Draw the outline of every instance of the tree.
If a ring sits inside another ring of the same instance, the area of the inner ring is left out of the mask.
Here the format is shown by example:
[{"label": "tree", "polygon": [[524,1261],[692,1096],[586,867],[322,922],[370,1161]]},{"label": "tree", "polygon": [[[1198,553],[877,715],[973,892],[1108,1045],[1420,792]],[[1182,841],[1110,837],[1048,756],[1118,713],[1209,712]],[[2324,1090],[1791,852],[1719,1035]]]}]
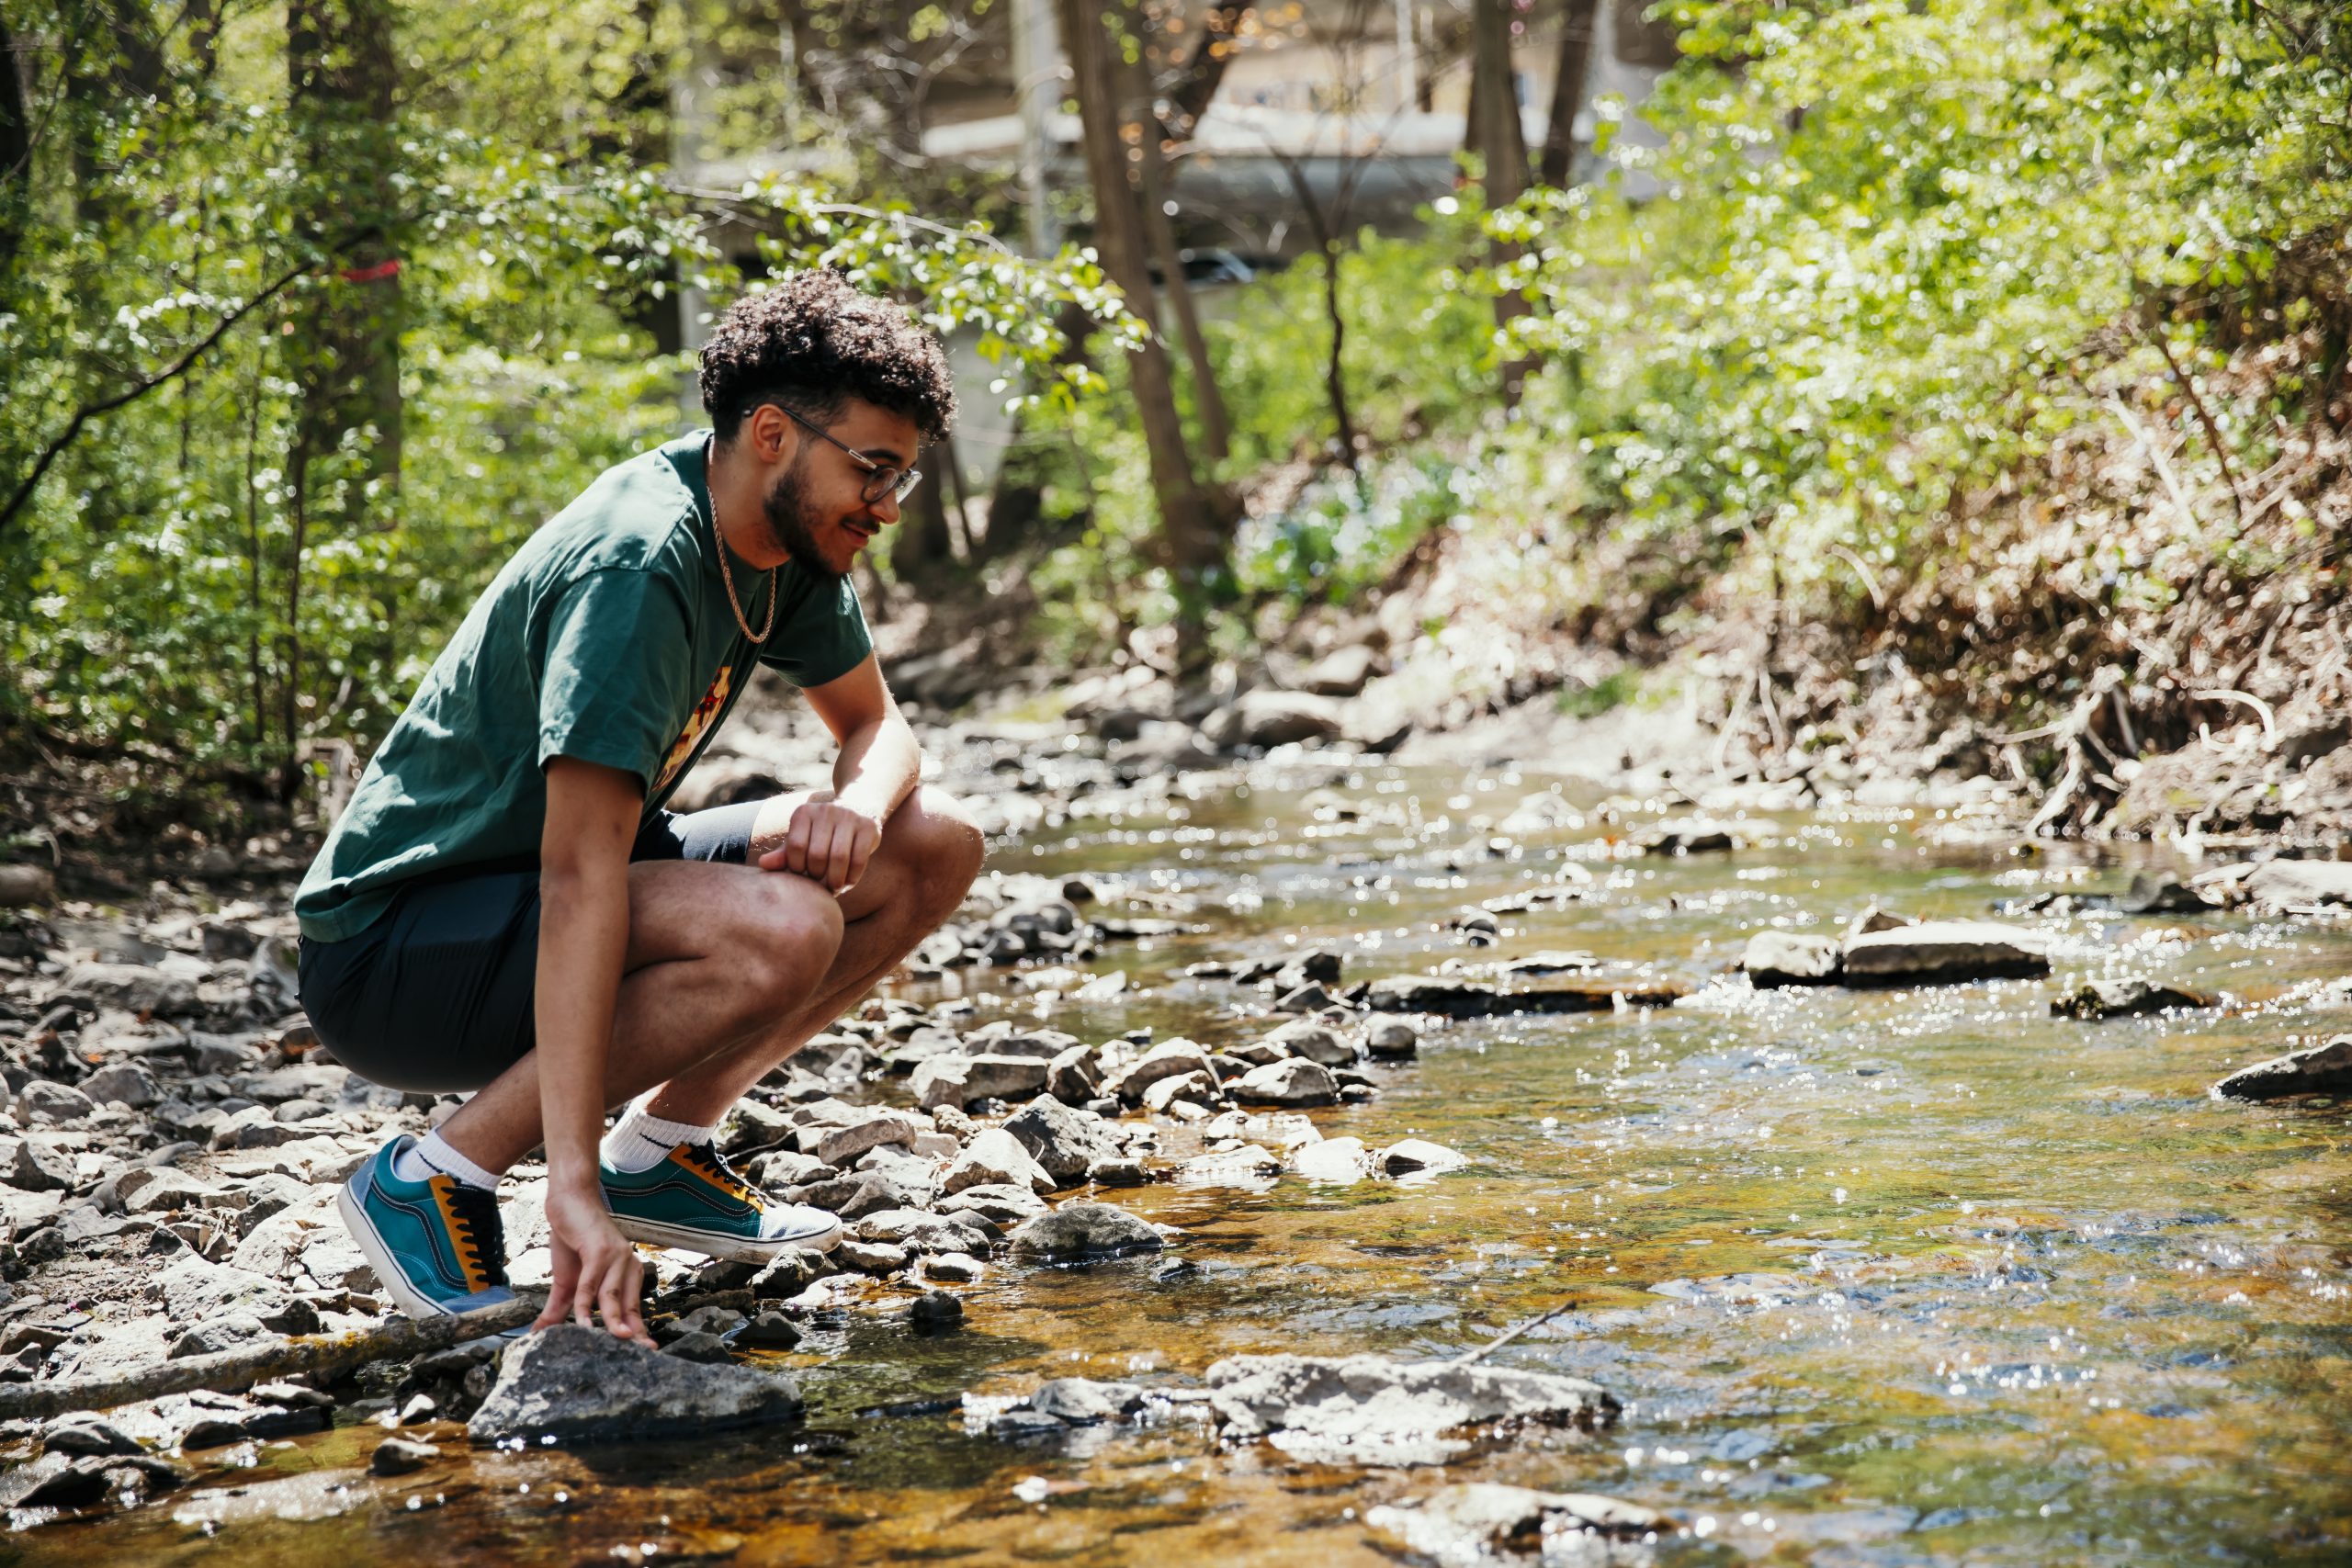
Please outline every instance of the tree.
[{"label": "tree", "polygon": [[[1161,525],[1159,556],[1175,579],[1178,598],[1188,619],[1203,618],[1209,602],[1230,592],[1229,531],[1239,507],[1228,492],[1203,483],[1197,475],[1177,406],[1169,360],[1156,331],[1148,331],[1128,349],[1127,367],[1147,446]],[[1147,241],[1128,171],[1128,144],[1121,133],[1120,89],[1114,52],[1124,46],[1115,18],[1094,11],[1090,0],[1060,0],[1060,19],[1080,107],[1086,160],[1096,205],[1095,242],[1105,271],[1148,324],[1158,319],[1147,255]]]},{"label": "tree", "polygon": [[[1473,70],[1466,138],[1468,148],[1478,159],[1487,208],[1498,210],[1514,204],[1528,186],[1528,163],[1510,52],[1511,0],[1473,0],[1472,32]],[[1515,320],[1528,313],[1528,304],[1517,290],[1505,286],[1495,292],[1497,332],[1507,333]],[[1500,370],[1505,401],[1515,404],[1531,363],[1524,357],[1506,360]],[[1489,263],[1500,273],[1518,254],[1517,247],[1498,238],[1492,243]]]},{"label": "tree", "polygon": [[1590,51],[1600,0],[1562,0],[1562,17],[1555,80],[1547,119],[1546,135],[1541,156],[1539,176],[1543,184],[1555,187],[1566,186],[1573,171],[1574,124],[1582,105],[1583,89],[1589,69]]},{"label": "tree", "polygon": [[[1143,40],[1131,35],[1121,55],[1123,98],[1119,127],[1123,142],[1132,139],[1136,199],[1187,359],[1201,430],[1201,448],[1211,464],[1224,461],[1230,453],[1230,425],[1221,391],[1216,378],[1169,210],[1162,124],[1154,95]],[[1139,14],[1129,8],[1125,20],[1140,23]]]}]

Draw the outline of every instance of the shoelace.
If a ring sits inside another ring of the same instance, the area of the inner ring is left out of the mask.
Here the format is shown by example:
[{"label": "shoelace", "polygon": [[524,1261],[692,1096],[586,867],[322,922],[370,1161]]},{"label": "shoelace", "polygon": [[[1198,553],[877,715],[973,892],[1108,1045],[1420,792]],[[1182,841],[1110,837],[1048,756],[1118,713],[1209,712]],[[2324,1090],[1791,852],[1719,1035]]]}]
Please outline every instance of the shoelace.
[{"label": "shoelace", "polygon": [[723,1155],[712,1144],[687,1144],[679,1145],[679,1158],[757,1212],[764,1212],[764,1200],[760,1191],[732,1168]]},{"label": "shoelace", "polygon": [[508,1285],[504,1261],[503,1226],[494,1193],[438,1174],[433,1179],[436,1186],[446,1183],[445,1210],[450,1219],[453,1239],[468,1283],[475,1292]]}]

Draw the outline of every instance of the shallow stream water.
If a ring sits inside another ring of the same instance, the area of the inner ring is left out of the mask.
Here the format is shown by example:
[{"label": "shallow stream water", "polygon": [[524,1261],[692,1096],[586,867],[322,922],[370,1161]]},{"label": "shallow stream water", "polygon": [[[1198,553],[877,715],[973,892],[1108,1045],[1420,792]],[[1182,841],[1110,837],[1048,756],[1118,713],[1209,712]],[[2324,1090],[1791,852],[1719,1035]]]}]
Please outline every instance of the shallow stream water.
[{"label": "shallow stream water", "polygon": [[[967,971],[904,994],[977,998],[972,1022],[1012,1015],[1097,1040],[1141,1025],[1216,1044],[1265,1028],[1260,993],[1181,976],[1188,963],[1334,947],[1352,980],[1568,948],[1650,965],[1695,987],[1672,1009],[1435,1024],[1374,1102],[1312,1113],[1325,1135],[1430,1138],[1469,1156],[1469,1168],[1417,1185],[1156,1187],[1105,1195],[1183,1233],[1168,1256],[1066,1272],[994,1264],[958,1334],[918,1338],[896,1314],[850,1309],[790,1357],[810,1404],[804,1426],[693,1444],[454,1457],[397,1481],[365,1475],[374,1426],[202,1456],[196,1481],[136,1513],[22,1532],[0,1544],[0,1561],[132,1563],[859,1562],[1312,1564],[1396,1562],[1402,1550],[1365,1516],[1467,1479],[1616,1495],[1666,1510],[1682,1529],[1640,1553],[1656,1563],[2323,1563],[2352,1559],[2352,1133],[2343,1103],[2223,1104],[2205,1091],[2227,1069],[2352,1027],[2305,1001],[2312,982],[2352,976],[2352,927],[2215,916],[2018,916],[2053,938],[2053,976],[1922,990],[1756,992],[1726,970],[1760,923],[1831,932],[1872,899],[1908,916],[1973,916],[2032,893],[2117,891],[2167,852],[1972,845],[1933,809],[1892,807],[1748,818],[1752,848],[1670,859],[1614,857],[1608,849],[1651,819],[1564,785],[1590,820],[1495,847],[1496,824],[1543,778],[1487,781],[1371,767],[1276,769],[1181,784],[1164,810],[1073,818],[999,850],[1000,868],[1095,876],[1114,914],[1173,914],[1209,931],[1106,951],[1142,992],[1087,1008],[1022,995],[1006,972]],[[1037,1448],[991,1440],[954,1404],[1074,1373],[1182,1386],[1224,1354],[1283,1350],[1450,1357],[1565,1302],[1569,1307],[1493,1358],[1591,1378],[1624,1402],[1623,1420],[1598,1437],[1543,1430],[1470,1448],[1443,1467],[1361,1469],[1299,1462],[1262,1444],[1227,1451],[1186,1418]],[[2214,1012],[2093,1023],[2048,1016],[2066,980],[2112,973],[2228,993]],[[1552,882],[1571,861],[1592,874],[1589,898],[1503,919],[1500,945],[1476,950],[1442,925],[1462,905]]]}]

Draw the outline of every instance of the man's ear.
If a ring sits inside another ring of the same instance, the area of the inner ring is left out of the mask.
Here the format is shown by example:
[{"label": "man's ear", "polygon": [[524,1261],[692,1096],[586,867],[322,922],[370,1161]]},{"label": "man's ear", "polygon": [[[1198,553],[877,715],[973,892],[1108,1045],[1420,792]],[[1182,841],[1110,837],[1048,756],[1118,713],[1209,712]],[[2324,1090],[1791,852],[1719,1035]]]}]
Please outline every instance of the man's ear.
[{"label": "man's ear", "polygon": [[746,416],[743,430],[750,438],[749,449],[754,459],[763,466],[788,463],[796,454],[800,433],[794,422],[773,402],[763,402],[755,406]]}]

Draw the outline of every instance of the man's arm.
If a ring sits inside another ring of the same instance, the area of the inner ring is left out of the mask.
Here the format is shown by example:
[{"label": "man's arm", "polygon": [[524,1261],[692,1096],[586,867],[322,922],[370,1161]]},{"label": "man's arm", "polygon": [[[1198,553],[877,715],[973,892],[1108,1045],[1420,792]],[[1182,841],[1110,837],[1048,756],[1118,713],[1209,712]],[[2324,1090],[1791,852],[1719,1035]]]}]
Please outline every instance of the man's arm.
[{"label": "man's arm", "polygon": [[548,1179],[547,1212],[554,1244],[553,1288],[535,1328],[571,1318],[585,1326],[597,1308],[612,1332],[650,1343],[639,1314],[641,1268],[634,1250],[616,1229],[603,1200],[598,1172],[608,1051],[629,935],[629,853],[644,796],[635,774],[560,755],[548,763],[546,815],[540,855],[541,917],[536,975],[535,1012],[542,1120]]},{"label": "man's arm", "polygon": [[833,799],[803,805],[793,816],[783,845],[761,857],[762,867],[807,874],[838,894],[861,878],[888,818],[917,786],[922,764],[922,750],[883,681],[876,658],[870,653],[858,666],[831,682],[805,689],[809,704],[842,747],[833,770]]}]

